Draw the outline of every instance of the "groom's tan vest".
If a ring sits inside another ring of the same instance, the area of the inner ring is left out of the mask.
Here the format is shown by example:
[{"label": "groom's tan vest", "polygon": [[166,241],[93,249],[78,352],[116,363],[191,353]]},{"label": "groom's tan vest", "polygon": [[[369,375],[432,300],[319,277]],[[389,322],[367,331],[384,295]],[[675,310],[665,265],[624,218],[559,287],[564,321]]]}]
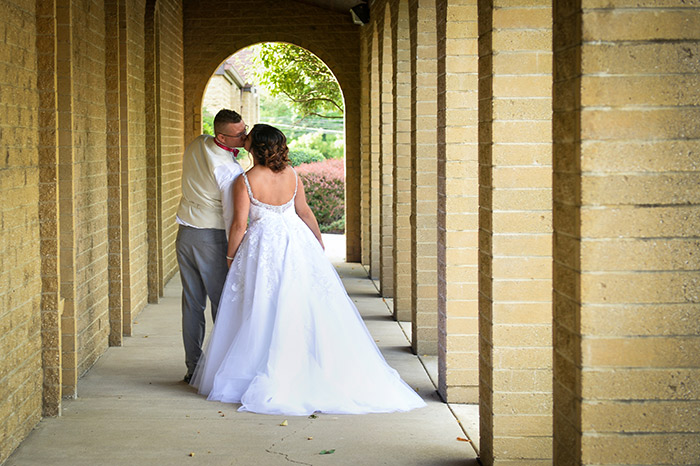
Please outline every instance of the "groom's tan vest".
[{"label": "groom's tan vest", "polygon": [[177,213],[178,218],[190,226],[202,228],[225,229],[222,209],[221,192],[213,172],[218,166],[234,163],[231,153],[217,146],[212,136],[201,135],[190,144],[184,153],[182,183],[182,195]]}]

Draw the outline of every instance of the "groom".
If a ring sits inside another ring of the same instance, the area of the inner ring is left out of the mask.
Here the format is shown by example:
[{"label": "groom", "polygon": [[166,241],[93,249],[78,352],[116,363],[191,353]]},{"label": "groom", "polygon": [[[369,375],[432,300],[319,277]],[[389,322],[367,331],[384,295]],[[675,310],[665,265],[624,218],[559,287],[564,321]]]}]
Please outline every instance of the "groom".
[{"label": "groom", "polygon": [[224,109],[217,113],[214,120],[214,137],[200,134],[186,149],[183,156],[182,193],[176,219],[179,226],[176,242],[176,252],[183,290],[182,297],[182,329],[187,371],[183,381],[189,383],[202,352],[202,348],[205,332],[205,312],[207,295],[211,302],[212,319],[215,319],[221,294],[228,270],[226,257],[227,249],[227,230],[233,217],[233,181],[244,171],[236,160],[238,148],[244,145],[247,128],[240,115],[235,111]]}]

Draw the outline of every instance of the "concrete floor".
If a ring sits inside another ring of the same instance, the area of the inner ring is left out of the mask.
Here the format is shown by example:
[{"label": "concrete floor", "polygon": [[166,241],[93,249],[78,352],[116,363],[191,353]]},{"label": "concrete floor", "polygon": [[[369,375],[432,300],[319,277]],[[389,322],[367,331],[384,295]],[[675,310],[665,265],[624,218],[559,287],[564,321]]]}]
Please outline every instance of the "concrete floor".
[{"label": "concrete floor", "polygon": [[[405,413],[358,415],[319,415],[315,418],[237,413],[237,405],[208,401],[181,380],[185,370],[180,328],[180,283],[177,275],[167,286],[159,304],[147,306],[137,318],[134,335],[125,339],[124,346],[110,348],[79,382],[79,398],[64,401],[61,417],[43,419],[6,462],[5,466],[44,465],[254,465],[259,466],[292,464],[315,465],[477,465],[478,411],[475,405],[449,405],[440,401],[435,391],[436,358],[412,355],[406,336],[411,334],[408,324],[394,322],[389,313],[389,302],[382,299],[361,265],[343,263],[344,240],[342,236],[326,234],[327,253],[336,266],[346,286],[387,360],[426,400],[428,407]],[[472,441],[456,440],[470,436]]]}]

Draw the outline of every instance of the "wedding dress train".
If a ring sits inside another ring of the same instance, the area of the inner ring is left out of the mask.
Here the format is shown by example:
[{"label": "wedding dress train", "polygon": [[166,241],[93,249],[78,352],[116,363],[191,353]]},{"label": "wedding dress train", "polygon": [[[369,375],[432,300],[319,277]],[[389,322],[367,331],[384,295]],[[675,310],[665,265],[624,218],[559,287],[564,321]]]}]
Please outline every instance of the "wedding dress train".
[{"label": "wedding dress train", "polygon": [[267,205],[255,199],[246,176],[245,181],[251,202],[248,228],[229,271],[220,303],[216,322],[192,381],[193,385],[210,400],[242,404],[239,410],[271,414],[307,415],[316,412],[350,414],[405,411],[424,406],[424,402],[385,361],[335,270],[312,232],[296,213],[293,199],[281,206]]}]

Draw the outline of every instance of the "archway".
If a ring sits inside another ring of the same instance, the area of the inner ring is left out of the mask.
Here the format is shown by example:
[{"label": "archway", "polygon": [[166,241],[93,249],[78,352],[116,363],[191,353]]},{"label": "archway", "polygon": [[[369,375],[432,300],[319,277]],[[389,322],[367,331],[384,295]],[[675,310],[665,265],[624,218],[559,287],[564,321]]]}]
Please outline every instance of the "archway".
[{"label": "archway", "polygon": [[[234,2],[222,4],[216,9],[198,7],[197,3],[187,2],[183,5],[184,72],[185,116],[185,143],[189,142],[201,129],[201,114],[200,107],[204,90],[213,70],[233,52],[256,43],[277,41],[286,42],[305,48],[320,58],[331,70],[338,80],[345,98],[346,188],[346,256],[348,261],[360,262],[360,28],[348,20],[347,14],[323,9],[310,5],[294,2],[258,1],[255,9],[239,9]],[[298,23],[289,19],[303,16],[306,20]],[[264,28],[255,25],[265,24]]]},{"label": "archway", "polygon": [[[277,127],[286,135],[289,148],[289,161],[304,181],[307,202],[314,212],[322,233],[345,235],[345,184],[344,99],[336,78],[324,62],[310,51],[292,44],[279,42],[267,42],[254,45],[238,51],[226,59],[213,73],[204,92],[201,109],[202,119],[202,132],[213,135],[213,117],[223,108],[236,110],[251,129],[255,123],[265,123]],[[341,249],[332,248],[335,260],[345,258],[344,238],[336,236],[326,238]],[[249,154],[242,149],[237,158],[238,163],[246,170],[252,167],[253,161]]]}]

